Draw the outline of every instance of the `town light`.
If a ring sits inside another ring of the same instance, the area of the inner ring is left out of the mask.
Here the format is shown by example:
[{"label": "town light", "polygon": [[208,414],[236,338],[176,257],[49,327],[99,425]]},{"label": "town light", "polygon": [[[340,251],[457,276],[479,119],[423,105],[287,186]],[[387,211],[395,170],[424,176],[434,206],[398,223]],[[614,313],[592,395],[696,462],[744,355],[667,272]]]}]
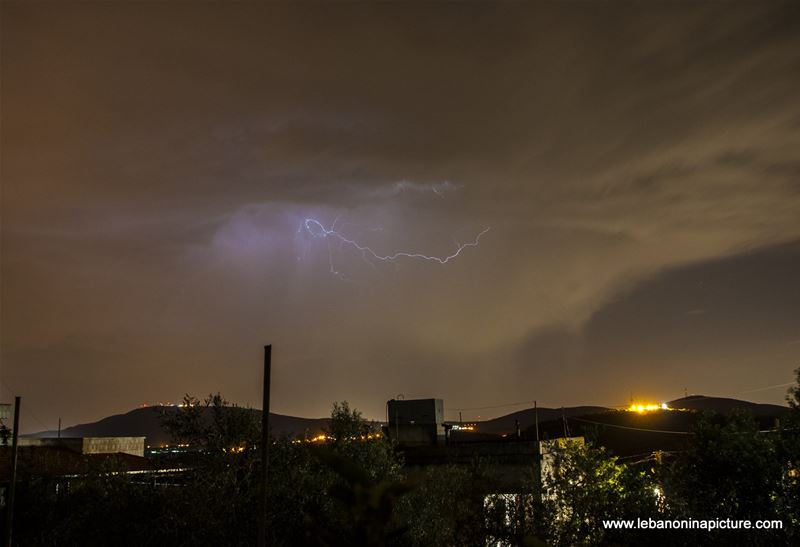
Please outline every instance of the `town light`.
[{"label": "town light", "polygon": [[628,411],[642,413],[653,411],[662,410],[669,410],[668,404],[664,403],[658,404],[650,403],[646,404],[638,403],[633,403],[628,407]]}]

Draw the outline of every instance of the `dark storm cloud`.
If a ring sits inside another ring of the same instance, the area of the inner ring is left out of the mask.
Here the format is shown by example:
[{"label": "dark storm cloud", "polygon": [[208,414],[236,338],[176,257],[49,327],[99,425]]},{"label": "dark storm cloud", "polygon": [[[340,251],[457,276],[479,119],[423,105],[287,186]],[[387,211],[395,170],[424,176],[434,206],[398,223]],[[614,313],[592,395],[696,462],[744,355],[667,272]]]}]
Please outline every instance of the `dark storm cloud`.
[{"label": "dark storm cloud", "polygon": [[[70,352],[92,362],[100,340],[114,340],[107,373],[132,385],[112,389],[121,410],[146,398],[162,400],[217,389],[242,402],[256,402],[258,347],[267,340],[276,343],[278,410],[307,415],[322,414],[333,398],[347,398],[378,417],[385,398],[401,392],[443,396],[454,404],[528,399],[544,376],[551,395],[566,404],[582,401],[551,372],[565,362],[576,377],[597,370],[582,330],[616,296],[663,270],[800,238],[797,151],[800,147],[798,7],[792,4],[707,4],[421,5],[55,4],[5,2],[2,7],[3,375],[43,407],[53,389],[33,380],[56,365],[39,351],[81,340]],[[442,256],[491,226],[481,243],[447,265],[402,261],[372,269],[353,248],[334,248],[335,265],[350,281],[331,276],[328,249],[302,231],[302,220],[312,216],[384,254],[410,249]],[[63,401],[87,400],[75,421],[105,413],[109,406],[71,386]],[[621,375],[657,349],[646,347],[631,355],[618,348]],[[686,303],[682,321],[706,318],[689,311],[707,307]],[[791,365],[783,360],[775,363],[775,374]],[[99,376],[85,371],[87,385]]]},{"label": "dark storm cloud", "polygon": [[[677,394],[686,386],[690,391],[729,396],[744,396],[748,393],[767,391],[773,400],[780,401],[786,390],[773,388],[786,381],[787,371],[797,364],[797,352],[791,346],[800,330],[800,320],[796,312],[800,303],[797,281],[800,270],[800,243],[772,247],[719,260],[694,264],[666,271],[626,294],[596,313],[584,327],[583,350],[593,365],[588,378],[607,377],[615,385],[626,386],[642,395],[656,396],[665,392]],[[646,379],[658,379],[645,389]]]}]

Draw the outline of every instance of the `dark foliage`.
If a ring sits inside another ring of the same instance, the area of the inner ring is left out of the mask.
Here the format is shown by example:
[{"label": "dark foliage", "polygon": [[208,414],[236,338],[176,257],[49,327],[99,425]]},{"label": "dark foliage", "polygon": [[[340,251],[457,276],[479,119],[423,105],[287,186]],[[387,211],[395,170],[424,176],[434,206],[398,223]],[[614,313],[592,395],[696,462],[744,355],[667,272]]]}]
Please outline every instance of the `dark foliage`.
[{"label": "dark foliage", "polygon": [[[788,396],[792,410],[775,431],[761,431],[752,418],[744,414],[706,416],[699,420],[683,452],[624,461],[591,444],[565,444],[548,452],[547,473],[541,480],[535,465],[503,466],[478,458],[469,465],[444,465],[415,470],[407,469],[390,441],[345,402],[333,404],[331,423],[323,443],[274,437],[270,446],[267,530],[271,546],[410,546],[561,545],[797,545],[800,516],[800,390],[793,388]],[[186,470],[167,481],[126,474],[110,460],[92,465],[74,477],[32,473],[22,467],[18,491],[15,536],[20,546],[189,545],[251,546],[256,540],[260,462],[260,413],[230,404],[217,394],[202,401],[187,396],[182,407],[165,411],[162,418],[177,443],[190,445],[192,449],[156,461],[164,467],[180,467]],[[786,529],[774,531],[641,531],[603,529],[603,519],[779,519]]]}]

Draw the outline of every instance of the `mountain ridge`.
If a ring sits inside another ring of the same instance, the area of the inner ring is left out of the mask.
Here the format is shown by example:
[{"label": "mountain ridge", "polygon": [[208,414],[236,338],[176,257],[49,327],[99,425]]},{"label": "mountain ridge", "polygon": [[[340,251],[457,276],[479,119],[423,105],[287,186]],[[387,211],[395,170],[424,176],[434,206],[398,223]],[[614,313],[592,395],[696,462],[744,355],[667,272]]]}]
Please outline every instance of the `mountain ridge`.
[{"label": "mountain ridge", "polygon": [[[139,436],[144,436],[146,445],[155,446],[170,444],[171,439],[160,423],[160,410],[178,407],[151,406],[138,408],[125,413],[112,415],[93,422],[78,424],[62,429],[61,437]],[[556,408],[543,407],[523,409],[493,419],[476,422],[478,432],[494,435],[505,435],[514,433],[517,426],[524,431],[534,426],[538,418],[539,424],[557,421],[564,417],[568,419],[605,413],[617,409],[590,405],[581,405],[572,407]],[[729,398],[694,395],[673,400],[667,404],[672,408],[680,408],[699,412],[708,411],[725,414],[738,410],[745,410],[757,417],[778,415],[789,410],[787,406],[759,403]],[[273,434],[279,436],[300,437],[312,437],[322,433],[330,422],[330,418],[306,418],[279,414],[270,412],[270,423]],[[23,436],[38,438],[52,438],[58,436],[58,431],[41,431]],[[257,408],[250,411],[260,413]]]},{"label": "mountain ridge", "polygon": [[[145,436],[145,445],[150,446],[166,445],[172,442],[168,433],[161,425],[160,416],[162,410],[176,409],[179,407],[167,406],[149,406],[137,408],[125,413],[112,415],[93,422],[74,425],[61,430],[61,437]],[[304,418],[279,414],[270,412],[270,425],[273,435],[301,437],[306,435],[313,436],[320,434],[329,422],[330,418]],[[49,430],[26,435],[24,437],[43,438],[53,438],[58,436],[58,431]],[[247,409],[253,412],[262,413],[257,409]]]}]

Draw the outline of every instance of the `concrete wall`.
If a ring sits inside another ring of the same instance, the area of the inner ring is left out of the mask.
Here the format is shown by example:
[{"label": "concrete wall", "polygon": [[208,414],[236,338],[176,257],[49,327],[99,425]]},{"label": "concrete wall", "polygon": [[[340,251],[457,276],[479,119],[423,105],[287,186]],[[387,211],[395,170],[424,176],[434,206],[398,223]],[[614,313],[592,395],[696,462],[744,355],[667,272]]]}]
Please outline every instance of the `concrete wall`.
[{"label": "concrete wall", "polygon": [[434,424],[401,424],[388,425],[386,431],[391,439],[398,441],[401,446],[419,446],[444,444],[444,430],[443,426]]},{"label": "concrete wall", "polygon": [[23,437],[18,440],[20,446],[63,447],[81,454],[94,454],[125,453],[142,457],[144,456],[145,437],[96,437],[74,438],[35,438]]},{"label": "concrete wall", "polygon": [[83,441],[82,454],[126,453],[142,457],[144,456],[145,437],[84,437]]},{"label": "concrete wall", "polygon": [[77,453],[82,453],[83,442],[83,438],[37,438],[19,437],[18,442],[19,446],[38,447],[63,447]]},{"label": "concrete wall", "polygon": [[397,400],[393,399],[387,402],[388,408],[388,420],[390,425],[399,423],[400,425],[407,424],[442,424],[444,421],[443,399],[427,399]]}]

